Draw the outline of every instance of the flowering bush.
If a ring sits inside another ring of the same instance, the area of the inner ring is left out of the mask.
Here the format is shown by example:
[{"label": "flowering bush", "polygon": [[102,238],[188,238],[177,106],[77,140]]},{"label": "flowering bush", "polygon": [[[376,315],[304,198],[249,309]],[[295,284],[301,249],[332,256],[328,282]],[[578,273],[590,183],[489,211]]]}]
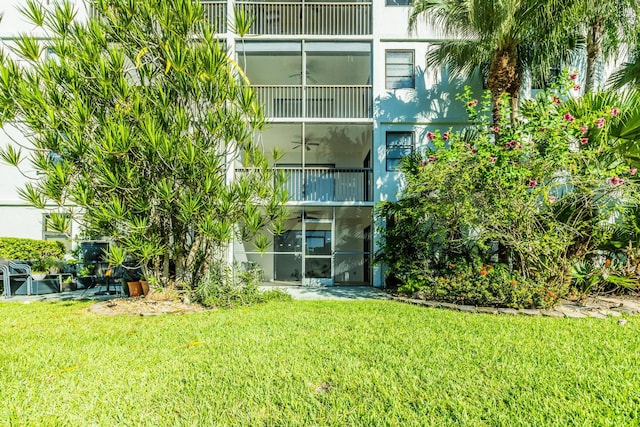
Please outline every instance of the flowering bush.
[{"label": "flowering bush", "polygon": [[[389,274],[407,289],[421,288],[438,299],[518,306],[543,306],[551,304],[569,291],[571,264],[591,254],[611,238],[613,227],[636,200],[636,173],[616,150],[616,143],[609,136],[609,129],[621,119],[621,107],[613,96],[590,109],[582,108],[572,97],[573,81],[567,73],[562,84],[540,93],[521,107],[521,117],[512,124],[506,119],[494,128],[490,126],[490,107],[487,96],[481,103],[472,98],[469,88],[459,97],[465,104],[472,124],[462,132],[429,130],[427,148],[403,160],[406,187],[398,202],[382,203],[377,213],[391,221],[383,232],[385,247],[377,259],[387,265]],[[452,274],[451,264],[464,266],[464,274]],[[494,270],[478,270],[477,265],[494,265]],[[507,118],[511,115],[505,109],[500,116]]]}]

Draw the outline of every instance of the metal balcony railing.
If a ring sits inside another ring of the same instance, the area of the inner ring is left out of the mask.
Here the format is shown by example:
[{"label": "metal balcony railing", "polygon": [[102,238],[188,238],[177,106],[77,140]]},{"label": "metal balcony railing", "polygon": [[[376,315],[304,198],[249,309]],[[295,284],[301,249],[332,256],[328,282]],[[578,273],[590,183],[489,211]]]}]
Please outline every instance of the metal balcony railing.
[{"label": "metal balcony railing", "polygon": [[259,99],[265,109],[265,116],[272,118],[296,118],[300,117],[321,118],[371,118],[372,90],[371,85],[329,85],[299,86],[255,85],[253,87],[256,91]]},{"label": "metal balcony railing", "polygon": [[253,25],[250,31],[251,34],[304,35],[368,35],[372,33],[371,16],[371,2],[273,2],[251,1],[238,1],[235,7],[243,11],[253,19]]},{"label": "metal balcony railing", "polygon": [[205,16],[214,28],[216,33],[225,33],[227,30],[227,5],[226,1],[213,1],[201,0],[201,3],[204,10]]},{"label": "metal balcony railing", "polygon": [[[325,201],[329,202],[352,201],[372,201],[371,189],[372,169],[368,168],[325,168],[279,167],[276,169],[284,171],[287,178],[285,185],[290,201]],[[242,174],[247,169],[237,169],[235,173]]]}]

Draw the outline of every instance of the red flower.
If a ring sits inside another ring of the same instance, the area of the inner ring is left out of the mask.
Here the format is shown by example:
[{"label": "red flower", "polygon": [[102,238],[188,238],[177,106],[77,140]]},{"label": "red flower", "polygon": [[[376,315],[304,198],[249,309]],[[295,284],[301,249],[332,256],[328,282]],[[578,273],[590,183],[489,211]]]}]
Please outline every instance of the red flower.
[{"label": "red flower", "polygon": [[471,151],[474,155],[478,150],[476,147],[473,147],[471,150]]},{"label": "red flower", "polygon": [[447,141],[448,140],[450,136],[450,132],[446,132],[442,134],[442,137],[443,141]]},{"label": "red flower", "polygon": [[610,179],[611,184],[616,185],[618,185],[624,183],[624,180],[616,176],[615,176]]},{"label": "red flower", "polygon": [[554,95],[552,98],[552,102],[558,105],[560,105],[562,101],[558,97]]},{"label": "red flower", "polygon": [[421,160],[421,166],[426,166],[427,162],[423,160],[422,162]]},{"label": "red flower", "polygon": [[575,72],[572,72],[569,76],[571,80],[576,80],[576,79],[578,75],[578,73],[574,71]]},{"label": "red flower", "polygon": [[570,113],[566,113],[563,115],[563,119],[569,122],[573,122],[575,119]]},{"label": "red flower", "polygon": [[468,107],[472,107],[477,105],[478,104],[478,100],[476,99],[469,101],[467,104]]},{"label": "red flower", "polygon": [[430,141],[434,139],[435,138],[435,134],[431,132],[427,132],[426,136],[429,141],[430,139]]},{"label": "red flower", "polygon": [[529,183],[529,188],[532,188],[536,186],[537,185],[537,181],[535,180],[530,180]]},{"label": "red flower", "polygon": [[581,141],[582,146],[583,145],[587,144],[589,140],[587,139],[589,138],[584,137],[586,138],[581,138],[580,143]]},{"label": "red flower", "polygon": [[436,156],[435,155],[431,155],[431,157],[430,155],[428,159],[429,161],[430,162],[434,162],[436,158]]}]

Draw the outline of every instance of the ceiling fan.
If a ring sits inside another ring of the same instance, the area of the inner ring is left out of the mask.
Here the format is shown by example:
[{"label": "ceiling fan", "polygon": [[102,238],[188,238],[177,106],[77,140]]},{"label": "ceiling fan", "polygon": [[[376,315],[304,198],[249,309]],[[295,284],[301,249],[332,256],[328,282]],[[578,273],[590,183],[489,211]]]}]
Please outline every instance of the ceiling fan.
[{"label": "ceiling fan", "polygon": [[[310,151],[312,146],[318,146],[321,144],[318,142],[312,142],[310,137],[306,137],[304,140],[304,144],[307,151]],[[297,149],[301,147],[302,143],[297,139],[293,139],[295,140],[290,141],[293,145],[294,143],[293,149]]]},{"label": "ceiling fan", "polygon": [[[311,74],[307,69],[306,76],[306,82],[309,82],[313,84],[317,84],[317,80],[311,76]],[[301,78],[302,76],[302,72],[298,72],[300,73],[296,73],[289,75],[289,78],[295,78],[293,77]]]}]

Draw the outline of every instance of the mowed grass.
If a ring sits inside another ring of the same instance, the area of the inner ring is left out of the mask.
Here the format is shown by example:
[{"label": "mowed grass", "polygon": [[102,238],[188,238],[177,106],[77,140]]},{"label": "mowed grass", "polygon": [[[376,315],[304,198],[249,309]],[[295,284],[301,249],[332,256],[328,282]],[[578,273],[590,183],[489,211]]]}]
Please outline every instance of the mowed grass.
[{"label": "mowed grass", "polygon": [[126,425],[160,426],[247,425],[394,425],[411,426],[440,425],[576,425],[619,426],[640,424],[640,319],[630,318],[624,327],[614,320],[535,318],[470,314],[421,308],[387,301],[295,301],[193,314],[150,317],[103,317],[87,312],[89,303],[0,303],[0,425]]}]

